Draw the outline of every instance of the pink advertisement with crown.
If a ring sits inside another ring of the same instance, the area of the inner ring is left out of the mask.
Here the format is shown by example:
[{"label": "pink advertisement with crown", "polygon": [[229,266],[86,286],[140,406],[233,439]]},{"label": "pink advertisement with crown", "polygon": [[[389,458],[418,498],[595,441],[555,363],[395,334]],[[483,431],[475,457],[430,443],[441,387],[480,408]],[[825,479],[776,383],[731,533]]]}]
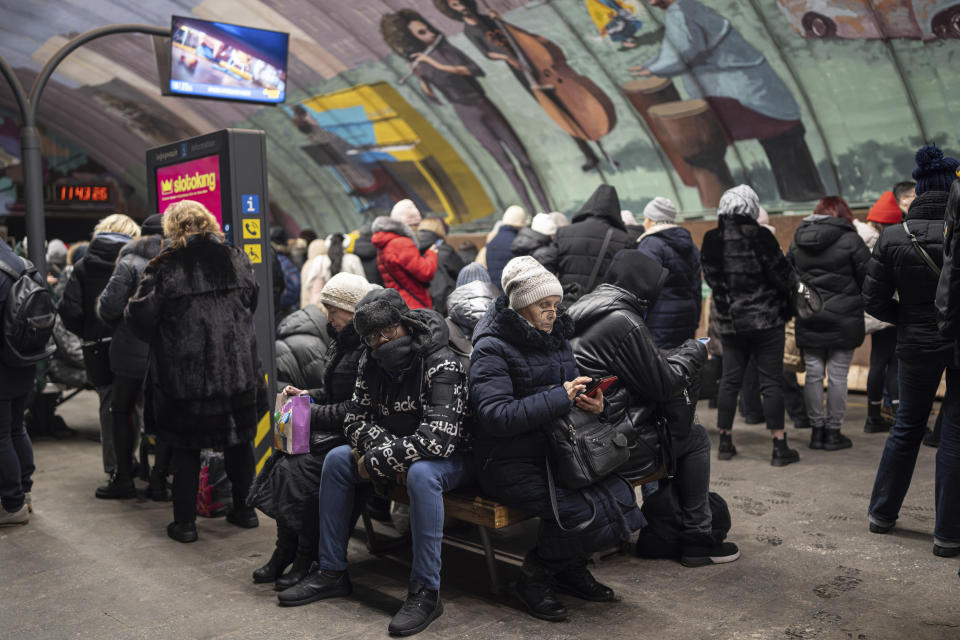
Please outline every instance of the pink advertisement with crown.
[{"label": "pink advertisement with crown", "polygon": [[221,199],[219,167],[220,162],[218,154],[209,156],[157,169],[157,185],[158,209],[161,214],[172,204],[185,199],[194,200],[204,205],[216,218],[222,227]]}]

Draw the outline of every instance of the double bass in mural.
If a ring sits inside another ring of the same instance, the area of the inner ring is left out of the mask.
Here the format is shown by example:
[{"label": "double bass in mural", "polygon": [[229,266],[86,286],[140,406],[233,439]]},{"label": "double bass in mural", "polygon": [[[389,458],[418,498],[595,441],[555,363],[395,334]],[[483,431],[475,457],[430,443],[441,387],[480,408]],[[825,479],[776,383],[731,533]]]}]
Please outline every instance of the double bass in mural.
[{"label": "double bass in mural", "polygon": [[[759,50],[749,43],[727,19],[697,0],[650,0],[652,6],[665,10],[663,38],[658,56],[629,70],[638,79],[623,86],[625,93],[642,116],[685,184],[698,188],[703,206],[715,208],[723,191],[735,184],[724,158],[730,141],[757,139],[766,154],[781,197],[784,201],[803,202],[816,200],[827,195],[819,173],[807,144],[799,106],[789,89]],[[681,100],[671,78],[683,75],[687,93],[701,98]]]}]

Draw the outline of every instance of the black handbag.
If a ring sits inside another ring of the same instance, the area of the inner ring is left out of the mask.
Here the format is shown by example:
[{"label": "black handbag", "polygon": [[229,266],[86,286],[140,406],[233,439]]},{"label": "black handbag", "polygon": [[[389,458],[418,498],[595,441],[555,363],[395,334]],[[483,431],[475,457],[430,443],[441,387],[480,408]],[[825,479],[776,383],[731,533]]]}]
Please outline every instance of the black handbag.
[{"label": "black handbag", "polygon": [[819,292],[810,285],[801,281],[793,293],[793,304],[795,315],[802,319],[808,319],[821,310],[823,306],[823,301]]},{"label": "black handbag", "polygon": [[569,413],[548,423],[545,428],[548,442],[557,471],[557,484],[564,488],[573,490],[588,486],[614,473],[629,459],[630,453],[628,439],[614,424],[601,422],[597,416],[578,408],[573,408]]},{"label": "black handbag", "polygon": [[88,378],[96,387],[100,387],[112,384],[114,376],[111,368],[109,354],[112,339],[108,338],[102,340],[87,342],[82,345],[83,359]]},{"label": "black handbag", "polygon": [[633,485],[662,472],[669,475],[673,466],[672,439],[666,418],[659,412],[643,422],[636,428],[629,419],[622,422],[618,427],[628,440],[629,446],[629,458],[616,470],[618,474]]}]

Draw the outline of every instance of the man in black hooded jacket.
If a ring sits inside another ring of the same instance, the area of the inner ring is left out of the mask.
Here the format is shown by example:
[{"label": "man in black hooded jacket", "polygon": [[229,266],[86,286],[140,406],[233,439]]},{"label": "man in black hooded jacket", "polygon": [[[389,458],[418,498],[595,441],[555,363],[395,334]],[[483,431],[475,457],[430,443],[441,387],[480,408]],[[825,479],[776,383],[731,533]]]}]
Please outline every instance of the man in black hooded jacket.
[{"label": "man in black hooded jacket", "polygon": [[[572,219],[572,224],[558,229],[554,240],[556,260],[544,263],[545,267],[557,276],[564,288],[566,299],[574,299],[589,292],[602,281],[603,275],[617,252],[629,246],[629,237],[622,220],[620,202],[615,188],[608,185],[600,185]],[[603,246],[609,232],[609,241]],[[590,276],[597,273],[592,282]]]},{"label": "man in black hooded jacket", "polygon": [[463,424],[468,405],[466,372],[461,362],[448,345],[449,333],[443,317],[431,309],[410,310],[395,289],[383,289],[368,293],[357,306],[353,324],[367,346],[361,358],[357,380],[344,423],[344,431],[350,444],[331,450],[324,462],[320,486],[320,543],[318,568],[297,585],[279,593],[279,603],[284,606],[296,606],[327,598],[349,595],[353,591],[347,572],[347,541],[352,523],[353,499],[358,483],[404,484],[410,497],[410,521],[413,545],[413,563],[407,600],[388,626],[392,635],[411,635],[423,630],[444,611],[438,594],[440,583],[440,549],[443,532],[443,492],[456,488],[472,477],[470,460],[461,454],[464,437]]},{"label": "man in black hooded jacket", "polygon": [[605,277],[605,283],[573,305],[567,312],[577,325],[571,344],[581,372],[592,377],[617,376],[618,380],[604,395],[608,406],[608,420],[617,425],[627,421],[633,430],[639,430],[655,419],[659,408],[667,419],[677,466],[676,476],[679,492],[683,530],[680,559],[685,566],[696,567],[735,561],[740,551],[734,543],[716,541],[712,533],[712,516],[709,501],[710,442],[705,429],[694,421],[697,390],[691,389],[707,357],[706,346],[691,338],[675,349],[661,353],[643,319],[667,278],[667,271],[654,259],[638,251],[624,251],[617,254]]}]

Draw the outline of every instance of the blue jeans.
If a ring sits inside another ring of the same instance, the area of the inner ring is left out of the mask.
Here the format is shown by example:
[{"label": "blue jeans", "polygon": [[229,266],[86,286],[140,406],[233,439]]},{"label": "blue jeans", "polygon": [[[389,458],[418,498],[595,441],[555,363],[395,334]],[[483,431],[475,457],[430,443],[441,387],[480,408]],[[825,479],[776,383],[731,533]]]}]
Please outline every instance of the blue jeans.
[{"label": "blue jeans", "polygon": [[[875,481],[868,514],[871,522],[883,526],[889,526],[895,523],[912,478],[918,453],[944,366],[936,363],[917,364],[900,361],[899,390],[900,404],[895,424],[887,438]],[[947,389],[942,409],[944,413],[943,429],[936,459],[936,521],[934,531],[935,541],[942,546],[955,547],[960,546],[960,369],[947,369]]]},{"label": "blue jeans", "polygon": [[[470,472],[472,463],[469,457],[456,453],[449,458],[414,461],[407,472],[406,487],[410,500],[410,525],[413,547],[413,564],[410,577],[410,583],[418,583],[431,590],[439,590],[444,511],[442,493],[466,483],[473,476]],[[365,481],[358,474],[350,446],[344,445],[330,451],[324,461],[319,492],[320,537],[318,555],[320,570],[342,571],[347,569],[347,545],[350,531],[356,485]]]}]

